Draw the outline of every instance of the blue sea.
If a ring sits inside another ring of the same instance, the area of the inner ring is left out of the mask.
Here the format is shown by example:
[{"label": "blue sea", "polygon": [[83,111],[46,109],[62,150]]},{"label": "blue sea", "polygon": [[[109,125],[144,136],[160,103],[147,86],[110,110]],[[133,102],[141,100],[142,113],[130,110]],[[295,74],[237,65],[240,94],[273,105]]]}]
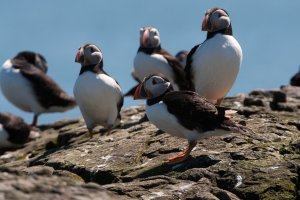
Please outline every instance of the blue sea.
[{"label": "blue sea", "polygon": [[[300,24],[299,20],[300,0],[266,0],[236,1],[203,0],[193,1],[171,0],[154,0],[150,1],[140,0],[121,1],[117,0],[89,0],[85,1],[73,0],[54,1],[50,0],[10,0],[0,2],[0,24],[1,28],[0,37],[0,62],[13,57],[20,51],[27,50],[39,52],[47,59],[49,67],[48,74],[68,93],[73,95],[73,86],[80,70],[79,64],[74,62],[76,51],[82,43],[93,43],[99,46],[102,50],[104,58],[104,69],[119,82],[124,92],[130,89],[135,83],[131,76],[133,60],[139,45],[139,28],[145,26],[152,26],[158,28],[160,32],[162,47],[174,54],[181,50],[189,50],[195,45],[205,40],[206,33],[201,31],[201,23],[206,9],[213,7],[222,7],[230,13],[234,35],[242,47],[243,51],[243,63],[237,80],[228,95],[234,95],[238,93],[245,93],[258,88],[277,88],[281,85],[288,84],[291,76],[297,72],[300,64]],[[39,119],[39,123],[50,123],[65,118],[81,117],[80,110],[76,108],[68,112],[42,115]],[[29,124],[32,119],[32,114],[21,111],[8,102],[0,92],[0,112],[10,112],[23,117]],[[134,101],[130,98],[126,98],[124,108],[143,103],[143,101]]]}]

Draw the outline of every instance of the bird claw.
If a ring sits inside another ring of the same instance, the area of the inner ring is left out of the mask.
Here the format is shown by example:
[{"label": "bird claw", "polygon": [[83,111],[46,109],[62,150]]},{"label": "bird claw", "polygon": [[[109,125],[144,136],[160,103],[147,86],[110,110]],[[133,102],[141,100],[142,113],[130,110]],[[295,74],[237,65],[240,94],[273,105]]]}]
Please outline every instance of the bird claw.
[{"label": "bird claw", "polygon": [[190,153],[195,146],[196,146],[197,142],[198,141],[192,141],[190,142],[189,143],[189,144],[188,148],[184,150],[184,151],[180,153],[175,156],[169,157],[168,162],[168,164],[175,164],[180,163],[186,160],[190,154]]},{"label": "bird claw", "polygon": [[93,129],[88,129],[89,137],[91,140],[93,137]]},{"label": "bird claw", "polygon": [[101,131],[100,134],[102,136],[107,136],[111,134],[111,129],[107,129],[109,130]]},{"label": "bird claw", "polygon": [[168,158],[168,164],[175,164],[180,163],[184,161],[188,158],[188,155],[184,153],[179,153],[181,154],[178,154],[174,156],[172,156]]}]

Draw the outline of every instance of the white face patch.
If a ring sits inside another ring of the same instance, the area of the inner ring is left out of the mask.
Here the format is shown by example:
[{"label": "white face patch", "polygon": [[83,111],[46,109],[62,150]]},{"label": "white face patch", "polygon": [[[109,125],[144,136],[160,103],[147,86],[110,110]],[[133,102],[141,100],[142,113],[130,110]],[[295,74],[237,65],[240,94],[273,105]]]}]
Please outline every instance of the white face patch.
[{"label": "white face patch", "polygon": [[156,28],[150,27],[144,27],[140,29],[140,34],[141,44],[145,47],[150,48],[154,48],[159,46],[160,44],[160,37],[159,32]]},{"label": "white face patch", "polygon": [[101,50],[95,45],[92,44],[87,46],[83,49],[84,63],[84,65],[88,65],[97,64],[102,61],[103,57]]},{"label": "white face patch", "polygon": [[[167,91],[167,90],[170,86],[170,83],[166,81],[162,78],[158,76],[152,76],[150,79],[146,80],[145,85],[145,89],[148,96],[148,97],[153,98],[157,97]],[[151,94],[148,94],[149,93]]]},{"label": "white face patch", "polygon": [[210,31],[217,31],[223,29],[228,28],[230,24],[230,19],[226,12],[224,10],[218,9],[211,14],[210,19],[209,19],[212,25],[212,30]]}]

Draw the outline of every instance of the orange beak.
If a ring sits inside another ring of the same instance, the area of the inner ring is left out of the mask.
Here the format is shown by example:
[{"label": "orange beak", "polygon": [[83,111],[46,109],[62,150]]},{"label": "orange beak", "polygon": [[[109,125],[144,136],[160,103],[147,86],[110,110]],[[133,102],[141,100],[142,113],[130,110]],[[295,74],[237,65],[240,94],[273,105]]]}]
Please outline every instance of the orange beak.
[{"label": "orange beak", "polygon": [[82,62],[81,58],[82,60],[81,55],[80,51],[78,51],[75,58],[75,62],[81,63]]},{"label": "orange beak", "polygon": [[141,38],[141,42],[142,46],[146,47],[148,40],[149,31],[150,30],[146,29],[143,34]]},{"label": "orange beak", "polygon": [[208,15],[206,15],[202,22],[202,31],[206,31],[207,29],[207,23]]},{"label": "orange beak", "polygon": [[142,85],[143,87],[143,82],[139,84],[135,91],[134,96],[134,100],[143,99],[145,99],[141,96],[140,92]]}]

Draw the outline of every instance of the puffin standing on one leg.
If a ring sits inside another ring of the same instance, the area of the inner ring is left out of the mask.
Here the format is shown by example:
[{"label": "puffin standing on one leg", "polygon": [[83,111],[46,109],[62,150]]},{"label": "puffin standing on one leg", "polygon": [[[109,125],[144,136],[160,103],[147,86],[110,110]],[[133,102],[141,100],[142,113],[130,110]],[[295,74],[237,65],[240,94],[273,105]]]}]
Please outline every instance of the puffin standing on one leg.
[{"label": "puffin standing on one leg", "polygon": [[203,96],[209,100],[216,100],[218,105],[220,105],[223,99],[231,88],[235,81],[242,61],[242,50],[239,44],[232,34],[232,28],[230,19],[228,14],[223,8],[214,8],[206,10],[205,17],[202,23],[202,30],[207,32],[207,38],[203,43],[192,48],[187,58],[187,63],[185,69],[189,83],[189,89],[196,92],[200,95]]},{"label": "puffin standing on one leg", "polygon": [[30,138],[34,138],[38,136],[38,132],[30,131],[30,126],[26,124],[22,118],[13,115],[8,113],[0,113],[0,149],[13,148],[19,147],[26,143]]},{"label": "puffin standing on one leg", "polygon": [[3,65],[3,67],[0,73],[0,84],[2,92],[7,99],[9,101],[17,107],[25,111],[34,113],[34,117],[31,126],[36,126],[37,124],[38,116],[43,113],[59,112],[63,112],[75,107],[76,103],[73,97],[67,95],[50,77],[46,75],[47,67],[47,63],[44,57],[37,53],[25,51],[20,53],[12,59],[7,60]]},{"label": "puffin standing on one leg", "polygon": [[172,91],[172,87],[170,82],[163,78],[155,75],[147,77],[138,87],[134,95],[135,99],[147,98],[146,109],[146,113],[150,121],[158,128],[174,136],[185,138],[188,140],[188,148],[183,152],[174,157],[169,158],[169,162],[172,164],[184,161],[189,155],[192,150],[197,144],[197,140],[206,137],[226,134],[232,132],[242,132],[241,128],[237,126],[229,119],[225,115],[226,109],[223,107],[216,107],[205,99],[194,92],[190,91]]},{"label": "puffin standing on one leg", "polygon": [[[144,27],[140,29],[140,46],[138,50],[137,54],[134,59],[134,68],[132,74],[133,78],[140,83],[146,77],[152,74],[158,73],[162,74],[169,79],[173,86],[175,90],[181,90],[186,89],[187,85],[185,78],[184,68],[181,64],[179,60],[161,47],[159,31],[155,28],[151,27]],[[124,96],[128,96],[133,95],[135,90],[137,86],[128,91]]]},{"label": "puffin standing on one leg", "polygon": [[120,124],[121,117],[120,112],[121,108],[123,104],[123,98],[121,89],[118,83],[103,70],[103,59],[101,50],[95,45],[91,44],[86,44],[80,47],[76,55],[75,62],[81,63],[81,69],[78,77],[75,84],[74,89],[74,95],[77,103],[80,109],[91,137],[94,126],[101,125],[108,129],[108,134],[112,128]]}]

